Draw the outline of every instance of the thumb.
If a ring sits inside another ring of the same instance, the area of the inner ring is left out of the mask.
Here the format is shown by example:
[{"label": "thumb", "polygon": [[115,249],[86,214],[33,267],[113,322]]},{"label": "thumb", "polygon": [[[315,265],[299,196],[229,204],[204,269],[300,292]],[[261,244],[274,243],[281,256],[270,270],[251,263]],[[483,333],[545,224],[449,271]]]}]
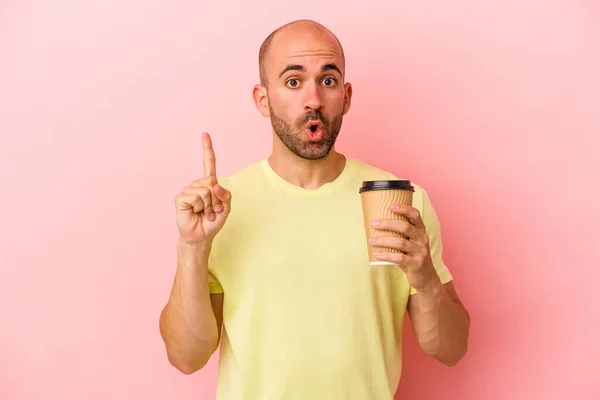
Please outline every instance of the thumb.
[{"label": "thumb", "polygon": [[223,208],[224,213],[228,215],[231,209],[231,193],[223,187],[218,184],[213,187],[213,191],[218,200],[222,202]]}]

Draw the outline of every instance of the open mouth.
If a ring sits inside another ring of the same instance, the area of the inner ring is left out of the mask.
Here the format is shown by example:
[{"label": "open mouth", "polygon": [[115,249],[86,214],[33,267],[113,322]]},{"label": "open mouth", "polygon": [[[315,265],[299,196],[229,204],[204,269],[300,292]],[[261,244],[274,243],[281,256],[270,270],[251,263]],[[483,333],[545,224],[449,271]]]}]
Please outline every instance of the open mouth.
[{"label": "open mouth", "polygon": [[308,136],[311,141],[317,141],[321,140],[323,136],[323,132],[322,125],[320,121],[309,121],[306,126],[306,131]]},{"label": "open mouth", "polygon": [[322,125],[320,121],[309,121],[306,126],[309,129],[313,132],[315,132],[319,129],[322,128]]}]

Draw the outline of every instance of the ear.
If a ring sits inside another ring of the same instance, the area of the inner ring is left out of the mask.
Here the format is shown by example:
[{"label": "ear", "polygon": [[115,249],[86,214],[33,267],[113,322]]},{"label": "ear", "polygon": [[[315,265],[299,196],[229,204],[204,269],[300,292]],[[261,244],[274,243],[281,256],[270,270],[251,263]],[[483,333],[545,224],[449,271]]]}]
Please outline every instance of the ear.
[{"label": "ear", "polygon": [[350,107],[351,103],[352,91],[352,87],[350,83],[349,82],[345,84],[345,90],[344,88],[345,93],[344,98],[344,105],[343,114],[345,115],[348,111]]},{"label": "ear", "polygon": [[253,98],[256,107],[259,112],[265,117],[269,117],[270,115],[268,104],[267,90],[263,85],[256,84],[253,89]]}]

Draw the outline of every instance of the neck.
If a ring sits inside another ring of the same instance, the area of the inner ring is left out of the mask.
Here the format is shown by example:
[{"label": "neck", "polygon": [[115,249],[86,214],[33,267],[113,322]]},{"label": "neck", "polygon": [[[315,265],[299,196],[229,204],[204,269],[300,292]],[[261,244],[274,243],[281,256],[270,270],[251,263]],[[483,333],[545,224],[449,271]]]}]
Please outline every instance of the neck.
[{"label": "neck", "polygon": [[306,189],[316,189],[327,183],[334,181],[340,175],[344,169],[346,162],[345,156],[337,152],[334,147],[327,156],[318,160],[306,160],[289,151],[286,146],[285,151],[276,151],[281,149],[274,149],[273,153],[268,159],[269,164],[275,173],[290,183]]}]

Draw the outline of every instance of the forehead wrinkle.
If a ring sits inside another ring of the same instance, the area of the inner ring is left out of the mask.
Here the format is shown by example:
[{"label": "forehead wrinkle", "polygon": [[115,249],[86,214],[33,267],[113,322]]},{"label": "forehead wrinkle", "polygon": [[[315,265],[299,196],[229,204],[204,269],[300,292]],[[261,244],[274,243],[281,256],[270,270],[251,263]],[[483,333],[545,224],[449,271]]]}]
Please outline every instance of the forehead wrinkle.
[{"label": "forehead wrinkle", "polygon": [[300,51],[292,54],[286,57],[287,58],[294,58],[310,56],[336,57],[340,55],[336,52],[335,51],[323,50],[302,50]]},{"label": "forehead wrinkle", "polygon": [[287,56],[283,59],[288,61],[301,59],[307,57],[312,57],[316,56],[325,58],[324,64],[336,64],[343,72],[344,64],[344,60],[342,60],[340,54],[334,50],[320,50],[322,49],[314,50],[304,50],[304,49],[297,52]]}]

